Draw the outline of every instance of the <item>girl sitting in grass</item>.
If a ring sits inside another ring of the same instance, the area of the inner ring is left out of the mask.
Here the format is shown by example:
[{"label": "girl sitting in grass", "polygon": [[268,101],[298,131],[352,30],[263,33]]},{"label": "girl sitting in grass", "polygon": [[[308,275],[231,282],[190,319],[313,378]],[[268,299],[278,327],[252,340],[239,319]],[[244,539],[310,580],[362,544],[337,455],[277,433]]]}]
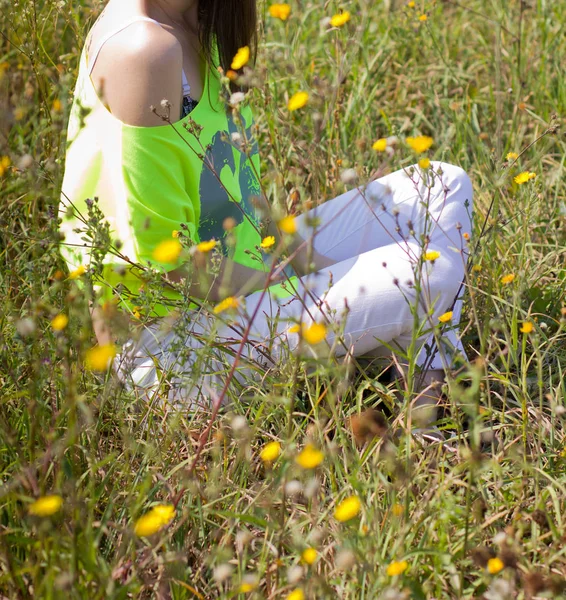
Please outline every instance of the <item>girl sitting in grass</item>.
[{"label": "girl sitting in grass", "polygon": [[[191,406],[221,402],[238,392],[248,379],[257,381],[271,368],[298,353],[349,355],[400,353],[400,363],[416,360],[426,384],[441,379],[463,350],[457,334],[462,298],[457,299],[465,269],[465,236],[471,229],[472,185],[460,167],[426,159],[326,201],[299,216],[278,214],[262,196],[252,110],[237,84],[253,62],[257,28],[255,0],[110,0],[90,31],[82,53],[68,133],[69,142],[62,193],[62,251],[77,280],[86,268],[96,277],[93,323],[100,346],[109,350],[119,336],[107,319],[109,301],[116,298],[131,319],[130,335],[114,358],[113,369],[126,386],[149,397],[166,396],[169,401]],[[164,296],[156,300],[146,279],[149,266],[164,273]],[[107,233],[89,237],[82,231],[91,214],[91,221],[108,223]],[[408,140],[422,157],[433,140],[423,136]],[[110,250],[100,251],[103,239],[112,241]]]}]

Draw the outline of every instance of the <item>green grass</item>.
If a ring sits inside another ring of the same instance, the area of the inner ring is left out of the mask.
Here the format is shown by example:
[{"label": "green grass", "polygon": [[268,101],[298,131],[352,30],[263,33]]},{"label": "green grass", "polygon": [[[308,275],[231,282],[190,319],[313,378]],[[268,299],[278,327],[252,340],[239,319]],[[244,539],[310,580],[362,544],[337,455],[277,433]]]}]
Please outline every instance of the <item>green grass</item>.
[{"label": "green grass", "polygon": [[[176,415],[146,404],[84,369],[84,354],[94,343],[85,296],[72,281],[60,279],[56,216],[64,156],[66,123],[81,45],[101,2],[3,2],[0,20],[0,152],[13,163],[0,178],[0,348],[0,593],[9,598],[234,598],[250,576],[258,587],[239,597],[284,598],[297,587],[309,598],[505,598],[562,597],[565,582],[566,453],[564,423],[566,404],[566,141],[560,128],[566,112],[564,0],[436,2],[396,3],[361,1],[344,4],[353,17],[342,29],[329,31],[320,21],[338,11],[338,3],[294,3],[287,23],[264,17],[255,98],[265,193],[275,205],[301,210],[345,191],[341,171],[355,167],[361,180],[414,163],[414,158],[401,142],[391,157],[370,148],[379,137],[427,134],[436,140],[430,157],[461,165],[473,179],[476,220],[472,238],[474,272],[470,270],[462,329],[471,365],[449,381],[441,427],[456,438],[449,452],[406,435],[408,407],[414,395],[378,378],[381,367],[363,364],[347,377],[347,367],[330,358],[288,360],[210,423],[210,414]],[[400,435],[375,438],[359,449],[350,434],[349,417],[368,407],[383,409]],[[133,523],[154,504],[178,501],[176,516],[169,527],[149,539],[134,536]],[[50,492],[63,497],[63,508],[50,518],[29,515],[31,501]],[[297,453],[309,439],[324,452],[324,462],[312,472],[294,463]],[[333,517],[336,504],[351,494],[362,499],[361,514],[345,524]],[[259,449],[272,439],[280,441],[283,451],[271,469],[261,463]],[[285,101],[298,89],[311,93],[308,106],[290,114]],[[56,336],[49,320],[62,311],[70,317],[68,328]],[[409,566],[401,576],[389,577],[386,566],[403,559]],[[537,172],[536,179],[520,187],[512,176],[524,170]],[[306,547],[317,548],[317,561],[309,567],[300,561]],[[507,566],[491,575],[484,565],[494,555]],[[518,330],[527,319],[535,324],[530,335]],[[510,150],[521,154],[515,166],[505,160]],[[501,284],[502,275],[516,274],[511,285]],[[211,423],[209,437],[198,439]]]}]

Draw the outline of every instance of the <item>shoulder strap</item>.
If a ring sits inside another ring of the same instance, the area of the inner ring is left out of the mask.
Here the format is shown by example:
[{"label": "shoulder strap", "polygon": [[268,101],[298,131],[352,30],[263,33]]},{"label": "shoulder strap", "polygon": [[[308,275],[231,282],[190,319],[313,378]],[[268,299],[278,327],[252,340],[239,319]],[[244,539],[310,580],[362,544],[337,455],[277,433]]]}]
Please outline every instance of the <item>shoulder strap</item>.
[{"label": "shoulder strap", "polygon": [[89,65],[88,66],[88,73],[90,75],[97,59],[100,51],[103,46],[109,39],[129,26],[133,23],[143,21],[155,23],[160,26],[162,25],[154,19],[142,15],[138,15],[127,21],[115,30],[109,32],[100,39],[96,48],[88,58]]},{"label": "shoulder strap", "polygon": [[182,80],[183,96],[189,96],[190,94],[190,85],[188,82],[184,69],[182,71]]}]

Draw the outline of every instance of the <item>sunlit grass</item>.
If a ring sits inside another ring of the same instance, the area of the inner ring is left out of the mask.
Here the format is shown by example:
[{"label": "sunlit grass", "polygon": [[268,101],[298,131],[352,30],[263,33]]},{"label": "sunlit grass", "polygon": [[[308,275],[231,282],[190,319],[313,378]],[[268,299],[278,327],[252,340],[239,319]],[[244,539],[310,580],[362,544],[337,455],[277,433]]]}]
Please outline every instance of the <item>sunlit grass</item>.
[{"label": "sunlit grass", "polygon": [[[57,250],[57,211],[65,147],[65,131],[80,49],[101,2],[8,3],[0,14],[0,209],[1,234],[0,387],[1,511],[0,592],[7,597],[68,598],[469,598],[560,597],[566,580],[563,538],[566,493],[564,420],[566,411],[566,230],[564,113],[565,109],[563,3],[472,2],[397,2],[305,3],[262,7],[262,44],[251,82],[261,152],[264,190],[276,209],[281,230],[292,237],[296,223],[284,213],[307,209],[344,191],[353,177],[363,180],[427,159],[459,164],[474,183],[475,231],[462,232],[472,254],[462,332],[471,365],[450,379],[438,426],[450,440],[443,446],[406,435],[413,381],[391,382],[384,363],[295,356],[268,371],[241,395],[232,387],[227,395],[234,402],[217,416],[207,409],[195,415],[174,412],[160,397],[151,404],[122,391],[106,369],[116,348],[97,348],[90,323],[86,293],[77,286],[88,274],[67,272]],[[320,343],[327,331],[295,325],[307,342]],[[210,309],[222,316],[238,309],[238,299],[229,297]],[[163,252],[179,256],[180,242],[173,238]],[[126,324],[115,314],[116,325],[124,335]]]}]

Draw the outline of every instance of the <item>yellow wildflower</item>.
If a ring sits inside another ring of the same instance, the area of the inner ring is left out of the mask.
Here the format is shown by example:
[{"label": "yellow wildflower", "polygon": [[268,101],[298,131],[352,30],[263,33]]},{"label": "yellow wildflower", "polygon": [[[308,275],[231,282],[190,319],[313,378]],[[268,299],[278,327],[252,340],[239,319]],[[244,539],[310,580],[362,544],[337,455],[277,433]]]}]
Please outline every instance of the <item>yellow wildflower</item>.
[{"label": "yellow wildflower", "polygon": [[467,241],[471,240],[470,239],[470,234],[466,232],[463,233],[463,238]]},{"label": "yellow wildflower", "polygon": [[55,112],[61,112],[62,108],[62,104],[60,100],[61,99],[56,98],[53,102],[52,106],[52,110]]},{"label": "yellow wildflower", "polygon": [[304,107],[307,103],[309,98],[309,93],[302,91],[296,93],[289,99],[287,107],[290,112],[294,111]]},{"label": "yellow wildflower", "polygon": [[60,510],[64,501],[61,496],[54,494],[40,497],[29,506],[28,510],[29,514],[42,517],[51,516]]},{"label": "yellow wildflower", "polygon": [[520,330],[522,333],[528,334],[532,332],[534,328],[534,326],[532,322],[526,321],[524,322],[523,322],[521,327]]},{"label": "yellow wildflower", "polygon": [[291,592],[287,595],[286,600],[305,600],[305,596],[303,591],[301,588],[297,588]]},{"label": "yellow wildflower", "polygon": [[502,284],[507,285],[513,282],[515,278],[515,274],[511,273],[506,275],[501,278],[501,283],[504,283]]},{"label": "yellow wildflower", "polygon": [[405,511],[405,510],[404,506],[398,503],[397,503],[392,506],[392,512],[394,516],[399,517],[403,515]]},{"label": "yellow wildflower", "polygon": [[159,243],[154,250],[152,256],[157,262],[166,263],[175,263],[179,257],[182,250],[182,244],[176,239],[172,239],[168,240],[165,240]]},{"label": "yellow wildflower", "polygon": [[325,339],[327,331],[324,324],[314,323],[309,326],[303,326],[302,330],[302,334],[303,338],[308,344],[315,345],[321,342]]},{"label": "yellow wildflower", "polygon": [[428,169],[430,166],[430,159],[428,158],[423,158],[418,161],[418,163],[420,168],[423,169]]},{"label": "yellow wildflower", "polygon": [[361,501],[357,496],[353,495],[345,499],[339,503],[334,512],[334,518],[341,522],[345,522],[350,520],[356,517],[359,513],[361,509]]},{"label": "yellow wildflower", "polygon": [[406,140],[407,144],[418,154],[422,153],[426,151],[433,145],[434,141],[432,137],[426,136],[419,136],[417,137],[408,137]]},{"label": "yellow wildflower", "polygon": [[315,548],[309,547],[304,550],[301,555],[302,560],[308,565],[312,565],[316,562],[318,553],[317,552]]},{"label": "yellow wildflower", "polygon": [[301,326],[297,324],[290,326],[287,333],[291,333],[291,334],[300,332],[301,328]]},{"label": "yellow wildflower", "polygon": [[290,215],[280,220],[278,224],[279,229],[285,233],[292,234],[296,233],[297,229],[296,221],[294,216]]},{"label": "yellow wildflower", "polygon": [[281,445],[278,441],[273,441],[266,444],[262,449],[259,456],[263,462],[267,463],[271,463],[277,459],[281,452]]},{"label": "yellow wildflower", "polygon": [[400,575],[405,572],[408,567],[407,561],[394,561],[388,565],[387,570],[387,575],[391,577]]},{"label": "yellow wildflower", "polygon": [[476,272],[480,272],[482,270],[482,266],[480,264],[476,264],[472,266],[472,271]]},{"label": "yellow wildflower", "polygon": [[424,256],[424,260],[433,262],[438,259],[441,255],[442,254],[438,251],[434,250],[429,250],[425,252]]},{"label": "yellow wildflower", "polygon": [[231,65],[231,69],[236,71],[240,69],[247,64],[250,58],[250,49],[247,45],[243,47],[238,49],[238,50],[232,61]]},{"label": "yellow wildflower", "polygon": [[496,557],[488,560],[487,567],[488,572],[491,574],[496,574],[500,572],[504,568],[504,564],[502,560],[500,558]]},{"label": "yellow wildflower", "polygon": [[228,297],[215,306],[213,310],[214,314],[219,314],[225,311],[238,308],[240,302],[234,297]]},{"label": "yellow wildflower", "polygon": [[7,156],[3,156],[1,157],[0,158],[0,177],[1,177],[5,174],[9,167],[11,163],[11,159]]},{"label": "yellow wildflower", "polygon": [[413,0],[412,0],[408,2],[407,6],[410,8],[415,8],[416,4],[417,3]]},{"label": "yellow wildflower", "polygon": [[257,587],[257,581],[253,581],[250,579],[251,580],[244,581],[241,583],[238,589],[239,593],[249,593],[256,589]]},{"label": "yellow wildflower", "polygon": [[86,268],[84,265],[80,265],[79,267],[70,273],[68,278],[71,279],[76,279],[81,276],[86,272]]},{"label": "yellow wildflower", "polygon": [[439,316],[438,319],[441,323],[445,323],[450,321],[451,320],[453,316],[453,312],[452,311],[448,311]]},{"label": "yellow wildflower", "polygon": [[169,524],[175,516],[176,512],[175,507],[171,504],[158,504],[151,508],[153,513],[159,516],[162,520],[164,524]]},{"label": "yellow wildflower", "polygon": [[387,142],[386,138],[381,138],[379,139],[373,143],[372,148],[376,151],[380,152],[384,152],[386,150],[387,146]]},{"label": "yellow wildflower", "polygon": [[418,20],[422,22],[427,21],[428,18],[426,14],[423,14],[418,17]]},{"label": "yellow wildflower", "polygon": [[202,253],[207,253],[213,249],[216,245],[217,244],[216,240],[212,239],[212,240],[201,242],[197,245],[197,250],[201,252]]},{"label": "yellow wildflower", "polygon": [[343,12],[333,15],[330,21],[330,25],[333,27],[340,27],[344,25],[349,21],[350,21],[351,15],[349,11],[343,11]]},{"label": "yellow wildflower", "polygon": [[280,4],[272,4],[269,8],[269,13],[273,18],[277,18],[283,21],[286,21],[290,15],[291,9],[290,5],[285,3]]},{"label": "yellow wildflower", "polygon": [[295,459],[296,463],[300,466],[305,469],[311,469],[315,468],[321,464],[324,459],[324,455],[321,451],[316,448],[311,444],[307,444],[303,450],[299,453]]},{"label": "yellow wildflower", "polygon": [[536,177],[536,173],[532,172],[525,171],[521,173],[520,173],[515,177],[514,178],[514,182],[520,185],[521,185]]},{"label": "yellow wildflower", "polygon": [[514,152],[508,152],[506,156],[506,160],[511,161],[515,160],[519,157],[518,153]]},{"label": "yellow wildflower", "polygon": [[55,317],[51,320],[51,324],[52,328],[56,331],[62,331],[67,326],[68,322],[68,318],[65,314],[61,313]]},{"label": "yellow wildflower", "polygon": [[273,236],[266,236],[262,241],[260,245],[261,249],[268,249],[272,247],[275,243],[275,237]]},{"label": "yellow wildflower", "polygon": [[134,532],[137,536],[142,537],[150,536],[156,533],[171,522],[175,515],[175,509],[173,505],[165,505],[161,504],[153,507],[144,515],[137,520],[134,527]]},{"label": "yellow wildflower", "polygon": [[109,367],[117,352],[116,346],[111,343],[110,344],[98,345],[88,350],[85,357],[85,363],[87,368],[94,371],[106,371]]}]

